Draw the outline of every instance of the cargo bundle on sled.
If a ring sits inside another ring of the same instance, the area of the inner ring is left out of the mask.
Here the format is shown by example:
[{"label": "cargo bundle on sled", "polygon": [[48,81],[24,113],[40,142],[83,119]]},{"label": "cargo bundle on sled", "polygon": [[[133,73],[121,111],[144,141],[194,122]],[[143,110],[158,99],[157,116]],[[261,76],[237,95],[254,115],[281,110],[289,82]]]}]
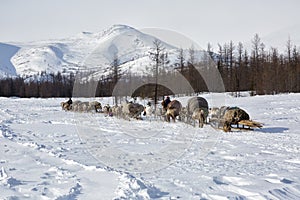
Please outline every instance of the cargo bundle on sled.
[{"label": "cargo bundle on sled", "polygon": [[226,107],[224,106],[220,108],[211,108],[210,111],[210,116],[209,121],[212,126],[216,128],[224,130],[226,132],[233,130],[231,129],[238,130],[252,130],[256,128],[261,128],[262,124],[258,122],[252,120],[251,121],[248,113],[242,109],[238,107]]}]

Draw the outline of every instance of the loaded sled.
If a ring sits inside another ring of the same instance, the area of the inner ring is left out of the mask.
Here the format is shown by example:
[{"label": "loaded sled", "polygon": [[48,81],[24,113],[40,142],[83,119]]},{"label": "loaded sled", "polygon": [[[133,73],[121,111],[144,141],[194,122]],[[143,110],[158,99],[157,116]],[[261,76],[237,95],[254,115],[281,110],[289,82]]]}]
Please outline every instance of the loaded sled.
[{"label": "loaded sled", "polygon": [[209,121],[212,127],[223,130],[226,132],[234,130],[253,130],[257,128],[262,128],[262,123],[251,120],[250,119],[249,115],[245,111],[240,108],[236,107],[222,107],[220,108],[215,108],[210,110],[210,116]]}]

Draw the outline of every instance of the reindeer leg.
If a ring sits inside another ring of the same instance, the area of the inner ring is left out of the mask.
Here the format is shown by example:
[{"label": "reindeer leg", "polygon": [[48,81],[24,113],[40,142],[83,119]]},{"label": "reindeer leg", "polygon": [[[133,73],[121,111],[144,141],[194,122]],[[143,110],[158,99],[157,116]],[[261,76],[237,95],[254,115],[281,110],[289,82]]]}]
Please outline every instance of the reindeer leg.
[{"label": "reindeer leg", "polygon": [[202,116],[200,116],[199,123],[199,127],[202,128],[203,128],[204,122],[204,117]]}]

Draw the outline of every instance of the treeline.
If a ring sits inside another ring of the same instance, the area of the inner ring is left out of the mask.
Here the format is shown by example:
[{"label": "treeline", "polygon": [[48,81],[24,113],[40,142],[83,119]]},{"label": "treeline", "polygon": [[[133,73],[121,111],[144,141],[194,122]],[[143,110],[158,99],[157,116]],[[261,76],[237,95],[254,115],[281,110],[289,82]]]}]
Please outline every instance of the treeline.
[{"label": "treeline", "polygon": [[236,45],[232,42],[223,45],[218,45],[218,53],[219,57],[217,64],[219,70],[222,76],[225,85],[226,91],[234,92],[243,91],[250,91],[254,94],[273,94],[291,92],[300,92],[300,59],[298,47],[292,44],[291,40],[289,38],[286,43],[285,52],[281,53],[276,48],[266,49],[265,45],[256,33],[252,41],[252,49],[250,53],[244,48],[242,42]]},{"label": "treeline", "polygon": [[[210,77],[211,69],[217,67],[223,80],[225,91],[232,92],[238,96],[240,91],[250,91],[252,95],[272,94],[292,92],[300,92],[300,54],[297,46],[293,45],[289,38],[286,44],[285,52],[281,53],[275,48],[267,49],[257,34],[252,38],[252,45],[251,50],[247,50],[242,43],[234,44],[232,41],[226,44],[220,45],[214,50],[209,43],[207,49],[207,58],[199,62],[196,58],[197,54],[195,49],[191,47],[186,54],[181,48],[178,52],[177,61],[175,65],[171,66],[167,59],[167,55],[164,51],[164,47],[160,44],[156,44],[156,47],[151,54],[154,62],[153,66],[149,66],[153,71],[152,75],[142,75],[121,73],[117,56],[111,66],[110,72],[106,77],[102,76],[100,80],[86,79],[86,81],[77,81],[74,74],[65,75],[43,72],[35,77],[17,78],[8,78],[0,80],[0,96],[37,97],[47,98],[48,97],[70,97],[75,95],[82,96],[95,96],[100,97],[112,95],[117,82],[124,87],[122,90],[130,91],[133,96],[154,97],[155,93],[159,96],[168,95],[175,93],[186,94],[197,93],[211,91],[208,87],[207,81],[215,81],[214,77]],[[184,86],[184,81],[191,85],[192,90],[188,90]],[[78,73],[79,80],[89,75],[82,73]],[[159,80],[156,93],[155,90],[155,83]],[[143,83],[147,83],[137,88],[134,86]]]},{"label": "treeline", "polygon": [[42,72],[42,73],[32,77],[17,77],[2,79],[0,79],[0,96],[7,97],[13,97],[11,96],[20,97],[39,97],[43,98],[56,97],[72,97],[73,86],[75,78],[74,74],[71,73],[69,76],[65,76],[60,73],[55,74],[53,73],[47,74],[46,72]]}]

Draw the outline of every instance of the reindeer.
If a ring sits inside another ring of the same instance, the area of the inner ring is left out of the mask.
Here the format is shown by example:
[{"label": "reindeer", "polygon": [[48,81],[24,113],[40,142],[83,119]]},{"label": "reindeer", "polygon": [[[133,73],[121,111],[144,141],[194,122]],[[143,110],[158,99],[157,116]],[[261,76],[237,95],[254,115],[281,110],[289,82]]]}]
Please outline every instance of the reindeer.
[{"label": "reindeer", "polygon": [[176,117],[180,115],[179,114],[182,108],[182,104],[178,101],[176,100],[171,101],[167,106],[166,117],[166,119],[169,123],[170,121],[171,116],[174,122],[175,122]]},{"label": "reindeer", "polygon": [[63,110],[67,111],[71,109],[71,105],[66,102],[61,102],[61,104],[62,110]]},{"label": "reindeer", "polygon": [[97,101],[90,101],[88,106],[87,111],[95,111],[96,113],[101,111],[102,109],[101,103]]},{"label": "reindeer", "polygon": [[193,113],[192,115],[192,119],[197,120],[198,120],[199,124],[199,128],[203,128],[203,126],[205,122],[206,116],[208,115],[204,114],[208,112],[203,108],[196,108]]},{"label": "reindeer", "polygon": [[122,114],[122,106],[114,105],[116,106],[112,106],[112,108],[111,108],[113,116],[117,116],[115,117],[120,118]]},{"label": "reindeer", "polygon": [[130,103],[124,103],[122,106],[122,112],[125,118],[130,117],[128,118],[133,118],[140,119],[141,115],[140,117],[141,114],[144,110],[144,106],[140,104],[136,103],[128,102]]},{"label": "reindeer", "polygon": [[[190,123],[191,119],[198,120],[199,122],[199,127],[202,128],[204,123],[208,122],[207,121],[208,111],[208,103],[205,98],[199,97],[193,97],[188,100],[187,109],[188,123]],[[195,121],[194,122],[195,124]]]}]

